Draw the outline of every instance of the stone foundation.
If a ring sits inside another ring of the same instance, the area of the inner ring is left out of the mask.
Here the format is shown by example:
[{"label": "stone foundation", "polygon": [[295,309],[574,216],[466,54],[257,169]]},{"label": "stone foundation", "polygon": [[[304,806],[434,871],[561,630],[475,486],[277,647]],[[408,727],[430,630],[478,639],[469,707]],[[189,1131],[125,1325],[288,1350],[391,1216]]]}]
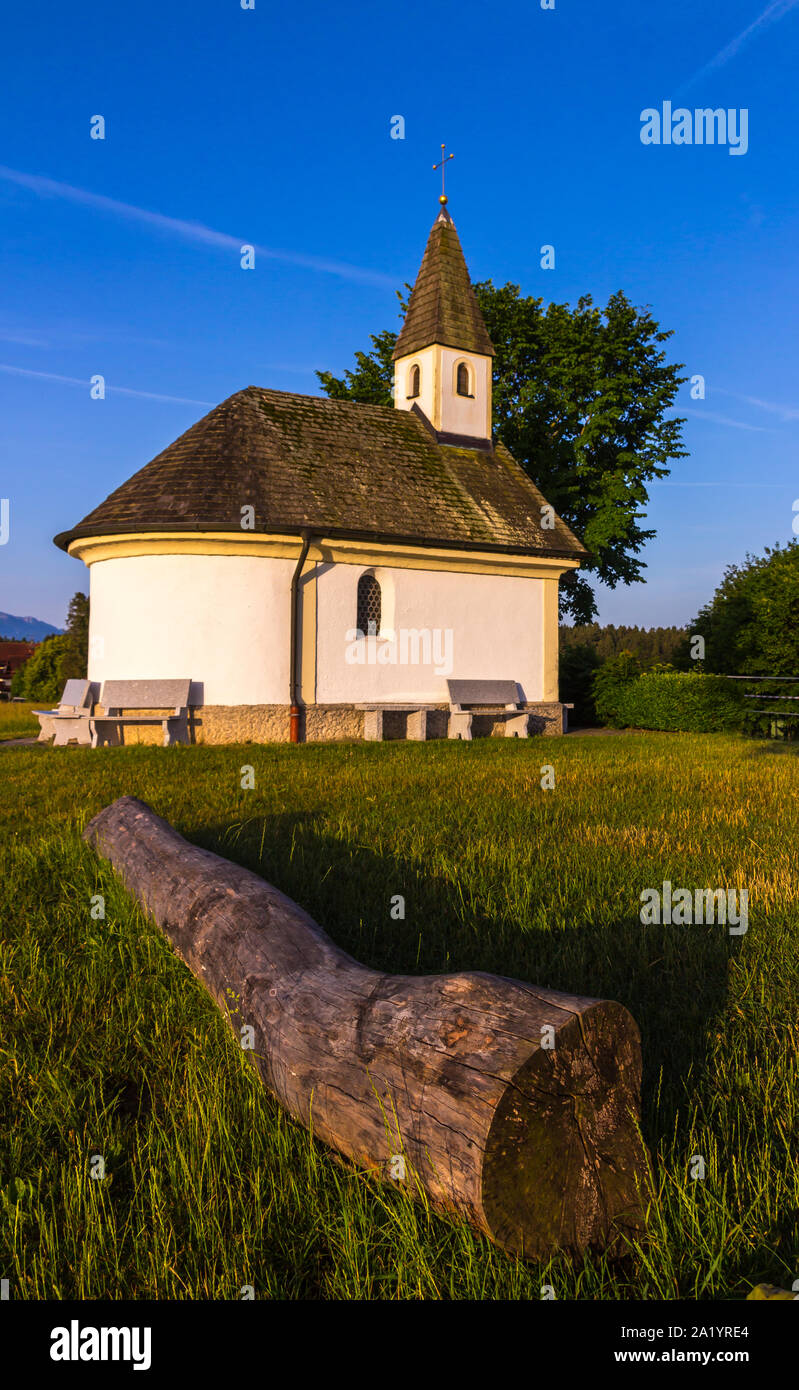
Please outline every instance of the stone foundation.
[{"label": "stone foundation", "polygon": [[[289,742],[289,705],[209,706],[192,708],[189,717],[189,738],[192,743],[220,745],[251,742],[256,743]],[[306,742],[362,741],[364,734],[364,710],[350,705],[306,705],[301,722],[301,741]],[[531,715],[530,734],[557,735],[564,733],[566,707],[559,703],[530,703],[523,708]],[[497,709],[474,714],[472,729],[474,737],[504,737],[507,711]],[[122,725],[120,742],[129,745],[142,743],[160,745],[163,739],[161,726],[156,724]],[[408,711],[387,709],[384,718],[384,739],[403,740],[407,737]],[[427,739],[446,739],[448,734],[449,706],[428,707]],[[147,716],[173,713],[147,710]],[[98,705],[95,714],[103,713]]]}]

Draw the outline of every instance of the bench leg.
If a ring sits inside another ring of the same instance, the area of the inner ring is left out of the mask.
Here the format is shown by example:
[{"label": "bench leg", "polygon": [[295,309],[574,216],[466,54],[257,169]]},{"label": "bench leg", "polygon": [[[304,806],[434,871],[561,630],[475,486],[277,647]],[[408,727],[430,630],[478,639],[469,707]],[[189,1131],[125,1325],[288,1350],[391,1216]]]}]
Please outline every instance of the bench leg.
[{"label": "bench leg", "polygon": [[68,746],[73,740],[78,744],[89,744],[89,737],[88,720],[79,718],[63,717],[54,721],[54,729],[53,746]]},{"label": "bench leg", "polygon": [[102,746],[120,746],[123,742],[120,726],[109,720],[100,719],[97,723],[92,720],[91,735],[91,747],[96,748]]},{"label": "bench leg", "polygon": [[529,721],[530,717],[527,713],[507,718],[505,725],[505,737],[529,738]]},{"label": "bench leg", "polygon": [[472,722],[473,716],[471,712],[462,712],[450,712],[448,730],[448,738],[472,741]]},{"label": "bench leg", "polygon": [[164,737],[163,741],[164,747],[179,743],[188,745],[190,741],[188,730],[188,716],[171,716],[163,722]]},{"label": "bench leg", "polygon": [[174,742],[189,745],[191,744],[190,727],[190,717],[188,712],[179,716],[174,720],[175,730]]},{"label": "bench leg", "polygon": [[428,712],[425,708],[411,712],[408,716],[406,736],[408,740],[422,741],[427,741],[427,720]]},{"label": "bench leg", "polygon": [[364,740],[369,741],[382,741],[384,736],[383,731],[383,718],[384,712],[381,708],[377,710],[368,710],[364,712]]}]

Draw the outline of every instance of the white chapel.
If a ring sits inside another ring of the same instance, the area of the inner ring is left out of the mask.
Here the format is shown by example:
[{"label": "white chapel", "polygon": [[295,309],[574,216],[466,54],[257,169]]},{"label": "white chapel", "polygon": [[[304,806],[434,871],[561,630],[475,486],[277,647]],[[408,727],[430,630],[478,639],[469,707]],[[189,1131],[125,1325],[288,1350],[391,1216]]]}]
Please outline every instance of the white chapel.
[{"label": "white chapel", "polygon": [[[562,733],[566,714],[558,693],[558,589],[560,576],[579,565],[587,552],[503,446],[492,437],[492,360],[494,355],[449,210],[442,199],[396,345],[393,408],[248,387],[226,399],[55,541],[90,568],[90,678],[99,711],[104,682],[191,679],[189,738],[208,743],[357,739],[376,727],[387,737],[439,737],[452,733],[452,682],[471,682],[474,698],[498,681],[514,684],[518,711],[529,716],[529,732]],[[496,735],[505,733],[505,697],[495,710],[488,699],[474,728]],[[124,725],[125,742],[154,736],[150,728]]]}]

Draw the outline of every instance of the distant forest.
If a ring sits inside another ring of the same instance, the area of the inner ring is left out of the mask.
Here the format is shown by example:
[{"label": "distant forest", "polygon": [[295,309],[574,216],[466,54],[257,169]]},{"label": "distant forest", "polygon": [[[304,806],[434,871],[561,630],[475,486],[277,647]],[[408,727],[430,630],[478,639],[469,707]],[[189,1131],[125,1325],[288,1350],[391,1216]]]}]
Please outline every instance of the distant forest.
[{"label": "distant forest", "polygon": [[603,663],[623,652],[630,652],[637,658],[642,669],[647,670],[662,664],[681,670],[697,669],[690,656],[690,629],[677,627],[643,628],[592,623],[578,626],[560,626],[560,653],[560,699],[575,706],[569,716],[570,725],[578,726],[593,725],[598,722],[593,697],[593,678]]},{"label": "distant forest", "polygon": [[689,668],[684,663],[688,654],[687,629],[678,627],[661,627],[645,628],[611,625],[603,626],[594,623],[580,626],[560,626],[560,654],[574,647],[592,647],[601,663],[625,650],[632,652],[644,668],[660,663],[668,663]]}]

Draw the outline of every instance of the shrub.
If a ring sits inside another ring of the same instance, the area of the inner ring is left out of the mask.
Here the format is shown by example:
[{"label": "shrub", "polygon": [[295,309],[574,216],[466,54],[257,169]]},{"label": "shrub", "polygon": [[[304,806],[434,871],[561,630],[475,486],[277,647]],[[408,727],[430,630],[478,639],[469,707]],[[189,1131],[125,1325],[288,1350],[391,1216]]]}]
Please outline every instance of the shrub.
[{"label": "shrub", "polygon": [[630,651],[623,651],[615,657],[608,659],[594,676],[592,687],[596,712],[599,722],[614,727],[623,727],[626,722],[622,716],[622,707],[624,694],[630,684],[638,679],[641,673],[639,660]]},{"label": "shrub", "polygon": [[35,651],[13,676],[11,690],[13,696],[21,696],[24,700],[52,703],[60,697],[63,687],[62,666],[66,637],[60,634],[49,636],[36,646]]},{"label": "shrub", "polygon": [[720,732],[740,729],[745,709],[742,692],[737,685],[720,676],[694,672],[686,673],[669,670],[646,672],[629,683],[620,687],[614,708],[614,718],[608,721],[616,727],[635,727],[648,729],[699,732]]}]

